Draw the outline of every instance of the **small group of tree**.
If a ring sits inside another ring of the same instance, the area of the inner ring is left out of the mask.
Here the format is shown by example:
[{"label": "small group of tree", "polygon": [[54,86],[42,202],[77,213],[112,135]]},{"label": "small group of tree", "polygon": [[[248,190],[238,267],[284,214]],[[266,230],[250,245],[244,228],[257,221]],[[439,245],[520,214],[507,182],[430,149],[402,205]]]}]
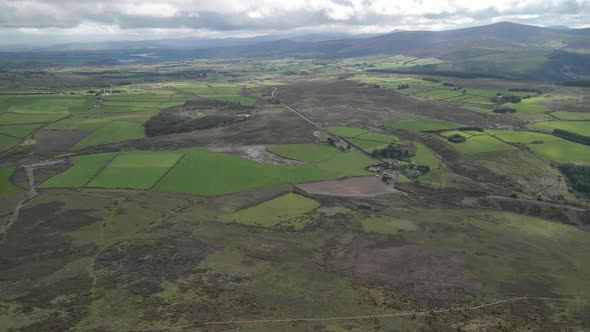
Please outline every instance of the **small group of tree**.
[{"label": "small group of tree", "polygon": [[565,175],[571,184],[574,190],[586,193],[590,193],[590,166],[575,165],[575,164],[568,163],[566,164],[562,164],[558,166],[559,170]]},{"label": "small group of tree", "polygon": [[516,113],[517,111],[517,110],[510,107],[504,106],[499,106],[501,107],[496,107],[493,111],[494,113],[498,113],[502,114],[507,113]]},{"label": "small group of tree", "polygon": [[538,89],[532,88],[509,88],[508,91],[513,92],[530,92],[535,93],[538,95],[544,94],[543,93],[543,91]]},{"label": "small group of tree", "polygon": [[408,161],[415,155],[416,151],[415,147],[412,145],[405,145],[401,146],[401,145],[390,144],[386,147],[381,149],[376,149],[371,152],[371,155],[376,158],[401,160]]},{"label": "small group of tree", "polygon": [[454,134],[447,137],[447,140],[453,143],[461,143],[466,142],[466,138],[463,136],[459,134]]},{"label": "small group of tree", "polygon": [[520,103],[522,99],[522,97],[511,95],[503,95],[499,94],[490,98],[491,101],[498,104],[501,104],[509,102],[512,103]]},{"label": "small group of tree", "polygon": [[402,166],[401,169],[401,173],[407,177],[410,178],[416,178],[420,176],[424,175],[430,172],[430,167],[427,165],[418,165],[411,163],[412,164],[407,164]]},{"label": "small group of tree", "polygon": [[436,83],[440,83],[440,80],[431,78],[423,78],[424,82],[425,81]]},{"label": "small group of tree", "polygon": [[574,142],[586,145],[590,145],[590,136],[586,136],[575,133],[560,129],[554,129],[552,133],[555,136]]},{"label": "small group of tree", "polygon": [[378,89],[382,87],[378,84],[367,84],[366,86],[370,88],[374,88]]},{"label": "small group of tree", "polygon": [[399,84],[397,87],[398,90],[405,89],[409,88],[409,84]]}]

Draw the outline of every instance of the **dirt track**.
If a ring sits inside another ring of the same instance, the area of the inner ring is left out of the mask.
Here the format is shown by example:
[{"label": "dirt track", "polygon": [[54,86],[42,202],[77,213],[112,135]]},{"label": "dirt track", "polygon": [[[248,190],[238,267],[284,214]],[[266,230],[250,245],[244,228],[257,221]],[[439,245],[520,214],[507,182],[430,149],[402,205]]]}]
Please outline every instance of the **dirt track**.
[{"label": "dirt track", "polygon": [[331,321],[354,320],[397,317],[425,316],[436,313],[449,313],[453,311],[471,311],[513,302],[532,300],[543,301],[570,302],[586,303],[588,302],[575,299],[565,298],[536,297],[523,296],[489,302],[474,306],[432,310],[426,311],[411,311],[383,314],[352,316],[324,317],[310,318],[297,318],[275,319],[245,320],[214,321],[175,326],[154,328],[126,330],[126,332],[145,331],[156,331],[179,330],[192,327],[211,325],[249,324],[280,323],[310,322],[321,321]]}]

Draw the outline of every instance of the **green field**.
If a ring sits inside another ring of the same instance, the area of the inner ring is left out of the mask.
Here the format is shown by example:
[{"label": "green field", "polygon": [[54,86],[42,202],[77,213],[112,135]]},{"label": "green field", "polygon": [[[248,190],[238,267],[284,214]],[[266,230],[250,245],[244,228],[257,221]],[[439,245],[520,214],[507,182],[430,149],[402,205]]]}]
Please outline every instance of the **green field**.
[{"label": "green field", "polygon": [[10,178],[16,169],[13,167],[0,167],[0,195],[5,195],[22,191],[22,190],[19,186],[14,185]]},{"label": "green field", "polygon": [[464,154],[493,152],[498,151],[513,150],[517,149],[516,147],[506,144],[495,138],[488,135],[479,135],[468,138],[466,142],[460,143],[452,143],[447,141],[453,148],[459,152]]},{"label": "green field", "polygon": [[209,84],[195,83],[169,83],[168,85],[196,95],[205,99],[213,99],[231,102],[238,102],[244,105],[252,105],[256,102],[255,98],[240,95],[241,89],[239,85],[228,83],[213,83]]},{"label": "green field", "polygon": [[326,129],[338,136],[345,137],[354,137],[367,133],[369,133],[369,131],[361,128],[350,127],[340,126],[334,126],[330,127],[327,127]]},{"label": "green field", "polygon": [[535,153],[548,160],[558,163],[579,163],[590,164],[590,146],[580,144],[560,139],[558,140],[540,144],[530,144],[529,146]]},{"label": "green field", "polygon": [[401,231],[412,231],[417,229],[417,224],[409,220],[399,219],[391,217],[374,217],[362,219],[361,223],[365,232],[370,232],[384,234],[389,235],[393,235],[397,234]]},{"label": "green field", "polygon": [[427,97],[435,99],[445,99],[460,96],[464,94],[460,91],[444,89],[439,89],[441,90],[435,90],[416,94],[416,96],[423,97]]},{"label": "green field", "polygon": [[0,124],[0,134],[1,134],[18,138],[25,138],[31,134],[35,129],[39,128],[43,124],[24,124],[20,125],[9,125],[5,126]]},{"label": "green field", "polygon": [[499,138],[505,141],[510,142],[526,144],[530,144],[534,142],[547,142],[558,141],[562,139],[549,134],[525,131],[495,130],[486,130],[486,133]]},{"label": "green field", "polygon": [[74,97],[51,95],[39,95],[37,96],[19,96],[6,101],[0,104],[1,108],[8,112],[15,113],[48,114],[67,114],[84,112],[90,110],[93,100],[81,97]]},{"label": "green field", "polygon": [[321,205],[316,201],[293,193],[289,193],[284,195],[262,203],[230,214],[222,215],[219,220],[237,222],[248,225],[270,227],[278,225],[283,226],[292,227],[296,229],[301,229],[311,220],[302,215],[311,211]]},{"label": "green field", "polygon": [[398,121],[390,125],[390,128],[407,130],[414,131],[422,131],[441,130],[462,127],[462,125],[450,122],[444,121],[433,120],[425,119],[420,120],[404,120]]},{"label": "green field", "polygon": [[353,144],[366,151],[370,151],[379,148],[386,147],[387,143],[376,141],[359,139],[355,138],[347,138],[348,141]]},{"label": "green field", "polygon": [[99,154],[96,154],[77,156],[70,158],[74,165],[62,173],[56,175],[42,183],[40,187],[43,188],[55,188],[78,187],[82,187],[86,184],[118,154],[116,153],[103,153]]},{"label": "green field", "polygon": [[585,122],[563,121],[549,121],[545,122],[540,122],[532,124],[530,127],[538,129],[546,130],[551,132],[555,129],[559,129],[564,130],[582,135],[589,136],[590,134],[590,122]]},{"label": "green field", "polygon": [[540,101],[544,101],[542,97],[534,97],[532,98],[524,99],[519,103],[507,103],[504,105],[517,110],[517,113],[537,113],[544,112],[549,110],[547,106],[543,104],[539,104]]},{"label": "green field", "polygon": [[366,133],[355,137],[358,139],[374,141],[385,143],[390,143],[395,141],[399,139],[396,136],[384,134],[376,133]]},{"label": "green field", "polygon": [[0,114],[0,124],[4,125],[9,124],[19,124],[42,123],[46,123],[56,121],[64,117],[64,115],[58,114],[23,114],[9,113]]},{"label": "green field", "polygon": [[128,152],[122,152],[103,170],[87,185],[88,187],[109,188],[144,189],[148,189],[154,185],[182,156],[182,151],[130,151]]},{"label": "green field", "polygon": [[72,130],[93,131],[107,124],[110,120],[106,118],[100,118],[85,116],[77,116],[69,118],[53,123],[45,128],[47,129],[66,130]]},{"label": "green field", "polygon": [[90,146],[113,143],[141,138],[145,137],[144,126],[140,123],[124,121],[112,121],[99,128],[74,146],[73,149],[78,150]]},{"label": "green field", "polygon": [[272,166],[245,159],[232,155],[211,152],[206,149],[198,148],[190,150],[185,156],[154,188],[159,191],[188,193],[202,195],[218,195],[252,189],[259,187],[281,184],[308,182],[347,176],[364,175],[370,174],[363,168],[372,164],[372,160],[357,152],[342,152],[337,149],[326,144],[293,144],[291,145],[280,145],[268,147],[270,151],[288,158],[306,161],[305,165],[289,166]]},{"label": "green field", "polygon": [[21,143],[22,139],[17,138],[4,135],[0,134],[0,151],[2,151],[7,150],[20,143]]},{"label": "green field", "polygon": [[[558,112],[553,112],[550,114],[562,120],[590,120],[590,112],[580,112],[560,111],[556,111]],[[1,121],[1,116],[0,119]]]}]

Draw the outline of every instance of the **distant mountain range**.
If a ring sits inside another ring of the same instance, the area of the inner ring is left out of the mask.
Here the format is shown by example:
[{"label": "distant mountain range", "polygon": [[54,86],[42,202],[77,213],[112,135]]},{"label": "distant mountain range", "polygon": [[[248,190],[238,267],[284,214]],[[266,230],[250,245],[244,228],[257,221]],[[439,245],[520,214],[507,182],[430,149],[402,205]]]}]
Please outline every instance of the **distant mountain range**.
[{"label": "distant mountain range", "polygon": [[590,79],[590,29],[572,29],[565,27],[552,27],[546,28],[505,22],[489,25],[444,31],[396,31],[380,35],[354,35],[338,33],[269,35],[249,38],[201,39],[193,38],[119,42],[85,43],[71,43],[21,52],[20,57],[30,59],[25,64],[30,67],[37,64],[41,68],[67,52],[70,59],[74,53],[83,60],[77,63],[98,64],[109,64],[121,62],[150,62],[194,58],[296,57],[333,59],[353,57],[383,55],[404,55],[435,59],[440,62],[423,65],[417,63],[407,68],[374,68],[369,70],[382,70],[414,72],[442,75],[454,75],[500,77],[520,79],[549,80],[561,81]]},{"label": "distant mountain range", "polygon": [[194,50],[196,56],[239,56],[310,55],[329,57],[344,57],[380,54],[398,54],[433,55],[452,50],[468,48],[485,48],[501,50],[521,50],[525,49],[548,50],[590,50],[590,29],[571,29],[561,26],[544,28],[507,22],[503,22],[484,26],[443,31],[396,31],[381,35],[356,35],[340,33],[290,34],[269,35],[246,38],[223,38],[219,39],[197,38],[168,39],[137,41],[124,41],[89,43],[72,43],[34,49],[30,51],[60,52],[69,51],[99,51]]}]

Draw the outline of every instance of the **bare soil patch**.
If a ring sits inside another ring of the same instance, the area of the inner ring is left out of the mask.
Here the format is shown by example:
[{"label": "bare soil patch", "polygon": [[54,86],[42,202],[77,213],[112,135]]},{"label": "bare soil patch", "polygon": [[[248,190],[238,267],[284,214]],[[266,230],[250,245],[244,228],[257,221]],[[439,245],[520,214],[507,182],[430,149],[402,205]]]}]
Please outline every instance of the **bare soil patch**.
[{"label": "bare soil patch", "polygon": [[237,155],[243,158],[253,160],[263,164],[282,166],[298,165],[303,164],[303,162],[282,157],[267,150],[265,145],[249,145],[247,146],[236,146],[214,147],[209,147],[208,149],[213,152],[217,152]]},{"label": "bare soil patch", "polygon": [[90,131],[69,130],[49,130],[41,129],[34,135],[34,139],[37,140],[37,147],[40,152],[45,153],[66,152],[70,150],[70,148],[90,134]]},{"label": "bare soil patch", "polygon": [[399,192],[395,189],[388,186],[381,181],[377,177],[371,176],[367,176],[365,177],[354,177],[343,179],[301,184],[297,185],[298,188],[308,193],[312,194],[341,196],[359,196],[364,197],[381,195],[395,193]]}]

